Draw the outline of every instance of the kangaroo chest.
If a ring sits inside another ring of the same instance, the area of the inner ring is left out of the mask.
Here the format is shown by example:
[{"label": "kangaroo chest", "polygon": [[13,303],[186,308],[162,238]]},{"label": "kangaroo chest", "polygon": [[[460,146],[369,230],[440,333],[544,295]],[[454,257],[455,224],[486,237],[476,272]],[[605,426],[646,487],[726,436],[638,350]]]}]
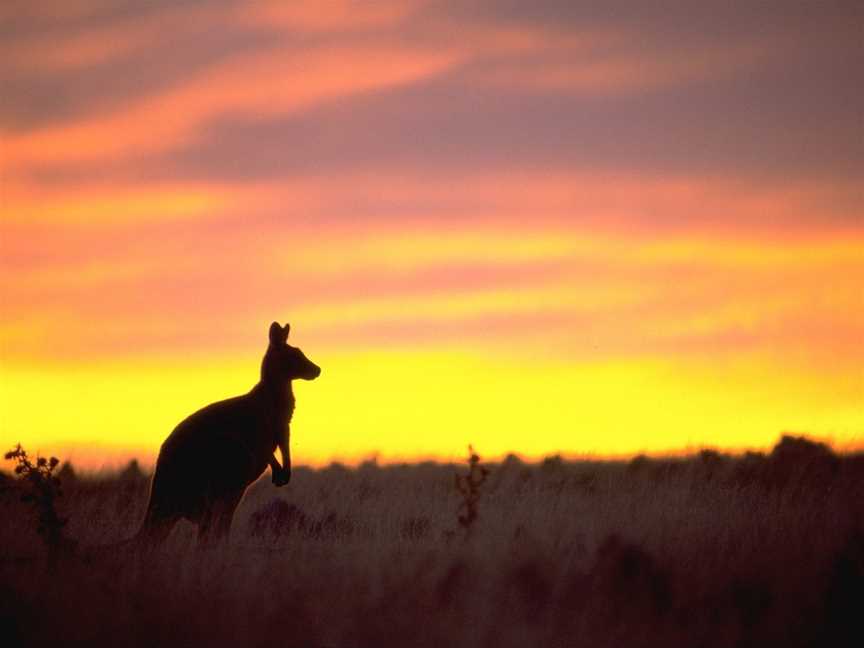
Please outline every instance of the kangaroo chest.
[{"label": "kangaroo chest", "polygon": [[253,434],[254,440],[250,439],[256,448],[256,456],[267,457],[272,453],[279,442],[285,440],[295,407],[295,400],[293,392],[290,387],[278,389],[267,385],[259,385],[252,391],[252,401],[255,405],[255,416],[256,422],[252,425],[257,430],[257,434]]},{"label": "kangaroo chest", "polygon": [[277,406],[274,417],[276,424],[280,429],[290,424],[295,407],[295,400],[293,394],[289,394],[289,397],[282,403]]},{"label": "kangaroo chest", "polygon": [[270,425],[274,433],[279,434],[283,434],[285,429],[289,426],[295,409],[295,399],[292,391],[289,390],[283,397],[274,402],[268,417]]}]

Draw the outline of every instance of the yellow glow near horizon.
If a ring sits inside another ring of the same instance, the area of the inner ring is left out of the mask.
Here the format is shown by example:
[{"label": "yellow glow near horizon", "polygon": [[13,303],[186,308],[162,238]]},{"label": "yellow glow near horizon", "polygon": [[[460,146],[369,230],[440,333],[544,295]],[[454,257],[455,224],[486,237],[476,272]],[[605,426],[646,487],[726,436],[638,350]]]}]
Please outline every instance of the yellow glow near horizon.
[{"label": "yellow glow near horizon", "polygon": [[[675,237],[589,235],[587,231],[512,233],[461,228],[450,235],[392,230],[352,247],[350,241],[310,242],[294,266],[312,278],[317,254],[341,263],[324,271],[329,290],[288,304],[272,265],[263,263],[238,286],[196,278],[193,293],[177,292],[194,260],[146,255],[84,264],[60,273],[44,265],[0,281],[0,288],[20,310],[0,325],[4,356],[0,371],[1,442],[72,455],[78,463],[94,465],[112,454],[152,461],[162,440],[181,419],[207,403],[246,392],[256,381],[269,316],[236,308],[255,281],[266,280],[261,302],[284,304],[302,347],[325,369],[320,381],[299,384],[294,443],[298,462],[320,464],[337,457],[352,462],[373,454],[386,458],[458,457],[469,442],[490,457],[513,452],[533,457],[556,453],[613,455],[676,451],[691,446],[766,447],[785,430],[832,438],[842,445],[858,443],[864,434],[864,379],[855,355],[861,323],[861,293],[853,271],[862,264],[859,241],[838,236],[761,247],[745,238],[711,242],[696,233]],[[165,317],[156,306],[144,314],[138,293],[122,288],[142,281],[164,288],[180,309]],[[90,312],[68,314],[60,325],[45,314],[59,299],[110,309],[110,316],[96,325]],[[472,271],[459,266],[484,239],[489,247],[474,259],[491,277],[472,284]],[[439,284],[408,272],[391,279],[391,264],[403,270],[423,268],[455,274]],[[185,311],[192,298],[218,314],[203,321]],[[265,258],[280,261],[281,247],[277,240]],[[528,272],[537,271],[530,281],[507,282]]]},{"label": "yellow glow near horizon", "polygon": [[[803,431],[847,445],[864,441],[864,412],[853,404],[863,393],[854,371],[831,376],[829,388],[813,393],[806,368],[777,374],[769,361],[754,357],[719,367],[709,361],[681,362],[659,359],[626,359],[567,364],[512,356],[495,358],[452,349],[442,353],[411,351],[316,356],[324,370],[319,381],[294,383],[299,405],[292,426],[294,456],[296,463],[318,465],[334,459],[355,462],[374,454],[384,461],[427,457],[460,458],[469,442],[489,458],[514,452],[532,459],[553,453],[602,456],[665,452],[721,444],[726,448],[768,447],[783,431]],[[161,442],[181,419],[210,402],[246,392],[257,379],[257,361],[246,358],[203,363],[136,362],[4,371],[0,402],[4,411],[3,446],[21,441],[31,449],[62,454],[71,450],[74,462],[97,468],[106,455],[137,456],[144,464],[152,463]]]}]

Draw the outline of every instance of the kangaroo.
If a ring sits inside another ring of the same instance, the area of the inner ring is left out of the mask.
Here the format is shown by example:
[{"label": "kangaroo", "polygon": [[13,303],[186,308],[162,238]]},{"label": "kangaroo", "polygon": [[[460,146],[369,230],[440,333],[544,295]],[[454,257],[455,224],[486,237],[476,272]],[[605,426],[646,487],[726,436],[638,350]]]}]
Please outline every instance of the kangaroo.
[{"label": "kangaroo", "polygon": [[[179,519],[185,518],[197,524],[199,544],[227,538],[235,511],[247,488],[270,466],[272,482],[278,487],[288,483],[291,475],[289,440],[291,419],[296,404],[291,384],[294,379],[314,380],[322,370],[307,358],[300,349],[287,344],[290,326],[272,322],[269,331],[269,345],[262,361],[260,380],[247,394],[214,403],[194,413],[178,424],[161,446],[152,480],[149,501],[144,521],[134,540],[149,545],[159,544],[165,540]],[[279,464],[274,455],[278,445],[284,463]]]}]

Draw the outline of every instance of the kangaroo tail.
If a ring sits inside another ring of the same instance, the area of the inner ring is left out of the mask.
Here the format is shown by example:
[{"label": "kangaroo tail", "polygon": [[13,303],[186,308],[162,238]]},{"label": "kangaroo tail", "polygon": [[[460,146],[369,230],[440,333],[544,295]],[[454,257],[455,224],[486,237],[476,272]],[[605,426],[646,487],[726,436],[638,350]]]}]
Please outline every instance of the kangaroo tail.
[{"label": "kangaroo tail", "polygon": [[86,558],[100,558],[124,555],[130,552],[137,552],[157,547],[165,541],[170,533],[177,519],[159,517],[152,509],[149,508],[143,521],[136,533],[129,537],[114,542],[88,547],[83,553]]}]

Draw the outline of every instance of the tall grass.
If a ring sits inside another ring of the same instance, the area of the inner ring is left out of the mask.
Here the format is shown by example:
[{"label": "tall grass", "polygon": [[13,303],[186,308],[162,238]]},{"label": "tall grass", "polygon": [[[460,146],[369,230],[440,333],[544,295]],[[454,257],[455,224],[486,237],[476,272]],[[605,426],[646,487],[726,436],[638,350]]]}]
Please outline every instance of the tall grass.
[{"label": "tall grass", "polygon": [[125,548],[88,554],[87,548],[131,537],[144,514],[149,480],[137,470],[103,479],[80,479],[67,467],[58,512],[70,520],[64,532],[79,542],[82,551],[50,568],[23,504],[8,489],[2,499],[0,605],[7,636],[29,645],[144,645],[355,646],[765,646],[864,645],[857,617],[864,590],[864,456],[837,456],[822,445],[785,437],[770,454],[730,457],[709,450],[685,459],[638,458],[629,462],[548,460],[528,465],[515,458],[489,465],[469,537],[464,539],[465,494],[454,487],[454,475],[466,475],[466,467],[427,463],[381,467],[370,461],[352,470],[336,464],[320,470],[297,468],[289,488],[276,490],[264,479],[250,489],[236,516],[229,545],[214,550],[197,551],[193,526],[180,524],[162,551],[138,556]]}]

